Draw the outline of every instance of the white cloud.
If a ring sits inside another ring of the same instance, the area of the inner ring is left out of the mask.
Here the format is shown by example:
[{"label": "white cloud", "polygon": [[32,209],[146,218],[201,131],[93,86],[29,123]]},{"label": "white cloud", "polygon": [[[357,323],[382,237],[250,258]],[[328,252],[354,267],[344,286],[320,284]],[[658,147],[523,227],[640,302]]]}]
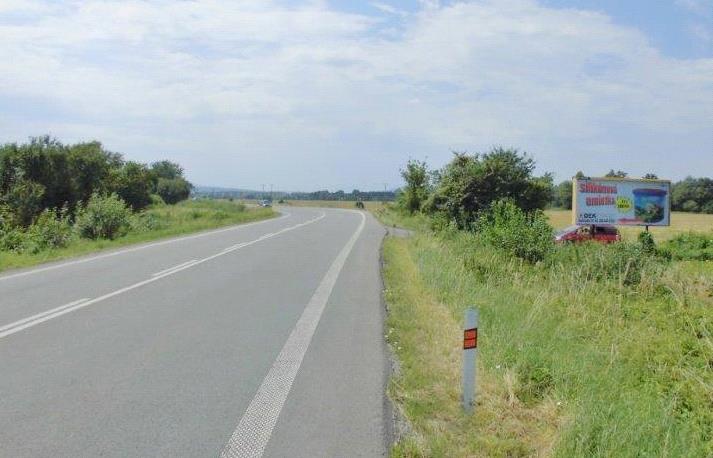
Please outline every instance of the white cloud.
[{"label": "white cloud", "polygon": [[680,7],[685,9],[695,14],[706,17],[711,17],[713,14],[713,0],[675,0],[675,4]]},{"label": "white cloud", "polygon": [[371,2],[370,5],[375,8],[385,13],[393,15],[404,16],[408,14],[405,11],[398,9],[393,6],[386,3],[378,2]]},{"label": "white cloud", "polygon": [[[437,162],[448,159],[448,148],[471,149],[497,144],[522,146],[535,153],[543,168],[569,174],[573,168],[591,169],[628,168],[635,174],[658,166],[660,174],[680,175],[713,166],[710,121],[713,117],[713,59],[674,59],[661,55],[639,31],[615,25],[607,16],[593,12],[544,8],[533,0],[481,1],[444,6],[429,0],[418,13],[404,15],[397,33],[380,18],[333,11],[320,1],[289,7],[275,1],[94,1],[5,3],[0,11],[0,59],[8,64],[0,74],[0,139],[14,140],[50,131],[66,139],[101,138],[112,148],[146,160],[166,152],[182,160],[196,182],[253,186],[268,178],[283,187],[308,189],[329,186],[373,188],[386,179],[396,184],[398,167],[408,156],[428,154]],[[678,162],[671,159],[672,147],[682,149]]]}]

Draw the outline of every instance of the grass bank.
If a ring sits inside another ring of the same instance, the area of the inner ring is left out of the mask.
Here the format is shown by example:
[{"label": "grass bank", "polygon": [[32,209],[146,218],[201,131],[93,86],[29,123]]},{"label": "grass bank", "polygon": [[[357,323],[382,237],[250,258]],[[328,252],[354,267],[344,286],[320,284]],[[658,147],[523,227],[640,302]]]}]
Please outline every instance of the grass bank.
[{"label": "grass bank", "polygon": [[[386,300],[389,308],[388,339],[400,363],[400,373],[391,381],[389,393],[410,424],[413,431],[393,447],[392,456],[484,457],[553,456],[557,457],[652,456],[684,457],[713,456],[713,264],[704,262],[674,262],[642,268],[637,282],[628,284],[630,271],[603,277],[596,274],[597,260],[576,249],[547,263],[533,265],[511,258],[478,242],[472,234],[455,232],[437,236],[421,230],[409,239],[387,238],[384,248]],[[466,418],[460,410],[461,322],[465,307],[476,304],[481,310],[479,349],[479,394],[475,416]]]},{"label": "grass bank", "polygon": [[175,205],[162,205],[149,208],[138,216],[143,223],[140,230],[132,229],[127,235],[111,240],[90,240],[76,237],[64,248],[48,250],[37,253],[20,253],[0,251],[0,271],[14,268],[27,267],[47,262],[123,246],[177,236],[220,227],[251,222],[273,217],[278,214],[269,208],[247,208],[241,204],[228,201],[206,200],[185,201]]}]

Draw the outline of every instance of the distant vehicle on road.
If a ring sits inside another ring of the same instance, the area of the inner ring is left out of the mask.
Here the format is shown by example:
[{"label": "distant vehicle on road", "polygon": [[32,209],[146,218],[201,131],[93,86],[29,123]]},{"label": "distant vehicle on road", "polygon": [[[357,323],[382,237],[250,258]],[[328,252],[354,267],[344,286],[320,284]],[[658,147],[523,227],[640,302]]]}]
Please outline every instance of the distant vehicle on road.
[{"label": "distant vehicle on road", "polygon": [[560,231],[556,235],[554,240],[558,243],[579,243],[589,241],[593,241],[607,244],[617,242],[621,240],[621,235],[617,227],[606,225],[588,225],[580,226],[574,225]]},{"label": "distant vehicle on road", "polygon": [[263,200],[259,202],[259,206],[267,208],[272,206],[272,202],[268,200]]}]

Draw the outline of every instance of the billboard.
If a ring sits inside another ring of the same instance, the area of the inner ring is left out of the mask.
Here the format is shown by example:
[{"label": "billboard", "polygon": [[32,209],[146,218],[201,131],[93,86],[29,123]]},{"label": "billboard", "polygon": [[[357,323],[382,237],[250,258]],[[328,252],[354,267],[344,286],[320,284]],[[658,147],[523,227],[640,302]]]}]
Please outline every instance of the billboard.
[{"label": "billboard", "polygon": [[631,226],[670,226],[671,185],[669,181],[649,180],[641,180],[622,178],[586,178],[580,179],[574,178],[573,183],[573,210],[574,224],[581,225],[597,224]]}]

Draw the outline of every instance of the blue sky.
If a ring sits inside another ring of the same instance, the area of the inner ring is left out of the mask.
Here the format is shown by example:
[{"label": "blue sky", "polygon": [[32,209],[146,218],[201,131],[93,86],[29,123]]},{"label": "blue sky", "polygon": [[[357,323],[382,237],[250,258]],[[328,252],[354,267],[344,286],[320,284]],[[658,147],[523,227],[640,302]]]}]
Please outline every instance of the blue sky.
[{"label": "blue sky", "polygon": [[[577,9],[601,12],[609,16],[614,23],[628,27],[635,27],[647,35],[653,45],[668,56],[682,58],[710,57],[713,53],[713,41],[702,37],[697,33],[697,29],[702,33],[706,28],[713,35],[713,3],[709,1],[691,0],[676,1],[672,0],[542,0],[540,4],[547,7],[563,9]],[[381,11],[376,5],[387,5],[399,10],[411,12],[419,10],[423,3],[416,0],[404,0],[377,2],[356,2],[348,0],[332,0],[328,3],[338,10],[378,16]],[[441,5],[447,5],[455,2],[441,2]]]},{"label": "blue sky", "polygon": [[436,168],[449,160],[452,150],[478,152],[497,144],[528,151],[538,161],[538,172],[552,171],[561,180],[580,170],[594,176],[616,167],[637,176],[650,171],[675,180],[688,175],[713,175],[713,0],[476,0],[465,2],[426,0],[385,0],[358,2],[342,0],[187,1],[97,0],[2,0],[0,10],[0,59],[7,63],[0,75],[0,142],[23,141],[29,136],[50,133],[67,142],[95,139],[133,159],[147,162],[168,157],[183,163],[195,184],[256,188],[265,182],[285,190],[340,189],[378,189],[399,186],[398,169],[410,158],[425,158]]},{"label": "blue sky", "polygon": [[710,34],[707,40],[696,32],[707,29],[709,33],[713,33],[713,3],[709,1],[639,0],[546,0],[542,4],[557,8],[578,8],[599,11],[610,16],[616,24],[639,29],[648,37],[652,45],[668,56],[680,58],[712,57],[713,51]]}]

